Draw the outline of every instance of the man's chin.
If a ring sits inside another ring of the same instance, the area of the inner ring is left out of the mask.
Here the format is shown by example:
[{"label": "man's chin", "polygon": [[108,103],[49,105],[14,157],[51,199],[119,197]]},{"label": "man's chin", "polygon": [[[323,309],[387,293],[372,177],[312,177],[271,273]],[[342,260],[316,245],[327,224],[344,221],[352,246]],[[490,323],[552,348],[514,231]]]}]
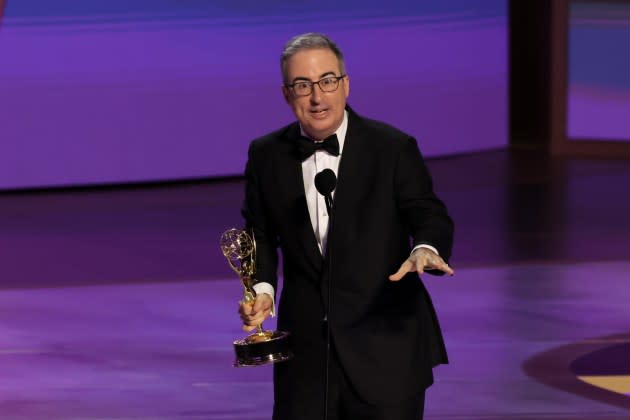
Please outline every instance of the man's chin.
[{"label": "man's chin", "polygon": [[311,131],[307,133],[309,137],[315,140],[322,140],[326,138],[333,133],[334,133],[334,131],[326,130],[321,130],[323,131],[317,130],[318,131],[311,130]]},{"label": "man's chin", "polygon": [[327,137],[335,132],[336,128],[332,124],[328,123],[326,124],[310,124],[306,127],[303,126],[303,128],[307,134],[311,137],[315,139],[321,140]]}]

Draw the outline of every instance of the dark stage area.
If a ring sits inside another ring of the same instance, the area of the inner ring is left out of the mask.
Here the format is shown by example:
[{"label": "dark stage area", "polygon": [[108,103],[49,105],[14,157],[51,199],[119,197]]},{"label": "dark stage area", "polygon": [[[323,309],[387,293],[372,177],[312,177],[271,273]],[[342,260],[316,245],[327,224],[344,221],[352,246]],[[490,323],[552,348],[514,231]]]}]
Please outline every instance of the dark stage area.
[{"label": "dark stage area", "polygon": [[[2,251],[2,288],[45,287],[153,281],[169,281],[222,278],[233,275],[218,248],[219,237],[225,229],[242,225],[240,214],[244,183],[238,179],[181,184],[143,186],[0,193],[0,228]],[[623,160],[551,157],[544,153],[529,151],[492,151],[474,154],[428,160],[437,193],[446,203],[456,224],[456,238],[453,256],[453,266],[460,267],[515,264],[627,260],[630,255],[630,224],[626,223],[630,210],[630,161]]]}]

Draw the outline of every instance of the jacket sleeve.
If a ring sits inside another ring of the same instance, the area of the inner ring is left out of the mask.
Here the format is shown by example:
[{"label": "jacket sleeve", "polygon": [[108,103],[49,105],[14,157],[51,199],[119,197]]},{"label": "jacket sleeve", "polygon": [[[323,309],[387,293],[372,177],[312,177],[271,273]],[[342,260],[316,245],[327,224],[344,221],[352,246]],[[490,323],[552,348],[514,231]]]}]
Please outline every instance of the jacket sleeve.
[{"label": "jacket sleeve", "polygon": [[[439,252],[441,257],[447,262],[451,255],[454,227],[453,223],[444,204],[435,194],[433,190],[432,180],[415,140],[409,136],[404,142],[403,146],[399,152],[396,165],[394,186],[397,206],[401,216],[413,240],[413,246],[425,244],[435,247]],[[438,273],[431,271],[432,275]]]},{"label": "jacket sleeve", "polygon": [[271,284],[277,292],[278,241],[277,236],[274,230],[272,224],[266,215],[265,208],[265,198],[261,187],[260,178],[260,169],[257,163],[257,155],[254,141],[249,149],[245,173],[245,197],[242,212],[244,218],[247,231],[253,236],[256,246],[256,268],[255,283],[264,282]]}]

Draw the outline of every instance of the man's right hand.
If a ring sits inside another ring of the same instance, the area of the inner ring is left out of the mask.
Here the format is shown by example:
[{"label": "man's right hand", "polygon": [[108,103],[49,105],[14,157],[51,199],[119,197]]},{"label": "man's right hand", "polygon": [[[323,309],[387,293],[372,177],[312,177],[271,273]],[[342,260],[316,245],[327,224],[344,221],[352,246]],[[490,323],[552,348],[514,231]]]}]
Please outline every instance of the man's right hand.
[{"label": "man's right hand", "polygon": [[243,301],[239,301],[239,307],[238,312],[243,322],[243,331],[251,331],[254,329],[270,316],[272,310],[273,300],[266,292],[258,295],[253,303],[247,303]]}]

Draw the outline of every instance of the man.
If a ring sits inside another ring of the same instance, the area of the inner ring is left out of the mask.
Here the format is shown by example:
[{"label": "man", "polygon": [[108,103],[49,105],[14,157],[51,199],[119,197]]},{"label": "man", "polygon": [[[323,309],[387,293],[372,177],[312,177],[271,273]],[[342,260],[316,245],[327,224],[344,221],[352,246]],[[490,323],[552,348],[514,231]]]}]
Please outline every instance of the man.
[{"label": "man", "polygon": [[[251,143],[246,171],[246,194],[243,214],[257,242],[257,297],[254,306],[240,303],[239,312],[248,332],[273,312],[278,257],[277,248],[282,250],[284,283],[278,310],[278,329],[292,333],[295,358],[274,366],[274,420],[323,420],[325,400],[328,419],[416,420],[422,418],[424,391],[433,381],[432,367],[447,361],[439,325],[427,292],[417,275],[425,272],[454,274],[446,262],[452,246],[453,223],[432,190],[432,183],[414,139],[388,125],[361,117],[346,105],[350,84],[340,49],[324,35],[309,33],[291,39],[281,55],[284,97],[298,121]],[[327,214],[323,198],[314,187],[314,176],[328,167],[338,175],[331,216]],[[327,327],[331,340],[328,360],[326,347]],[[329,303],[328,284],[333,281]]]}]

